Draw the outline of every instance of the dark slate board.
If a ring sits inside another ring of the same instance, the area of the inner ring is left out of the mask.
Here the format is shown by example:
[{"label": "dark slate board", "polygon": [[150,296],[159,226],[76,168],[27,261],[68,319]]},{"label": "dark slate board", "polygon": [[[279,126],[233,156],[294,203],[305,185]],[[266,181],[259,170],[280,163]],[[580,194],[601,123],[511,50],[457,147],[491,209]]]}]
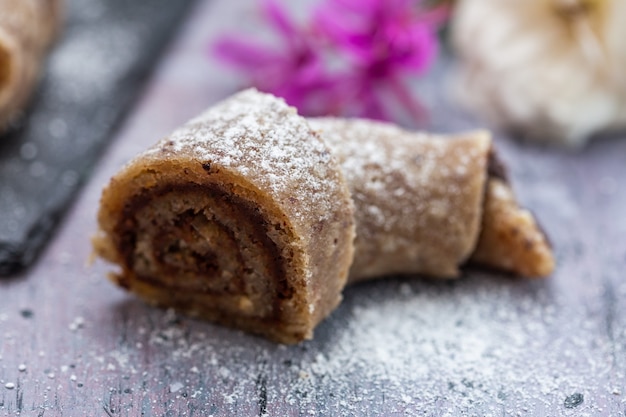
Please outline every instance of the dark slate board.
[{"label": "dark slate board", "polygon": [[144,84],[157,58],[193,0],[70,0],[67,8],[66,27],[48,62],[46,73],[31,107],[21,125],[0,138],[0,276],[11,275],[31,264],[58,222],[69,203]]}]

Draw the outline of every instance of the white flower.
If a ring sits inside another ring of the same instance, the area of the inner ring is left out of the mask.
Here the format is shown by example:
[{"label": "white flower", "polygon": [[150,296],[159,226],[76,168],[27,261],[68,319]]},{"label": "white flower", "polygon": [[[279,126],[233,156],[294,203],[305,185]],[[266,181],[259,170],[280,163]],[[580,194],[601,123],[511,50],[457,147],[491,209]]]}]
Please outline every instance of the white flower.
[{"label": "white flower", "polygon": [[524,135],[539,141],[559,142],[573,146],[579,146],[585,143],[592,133],[604,130],[626,127],[626,0],[460,0],[453,17],[453,37],[460,61],[460,90],[463,101],[498,125],[521,131]]}]

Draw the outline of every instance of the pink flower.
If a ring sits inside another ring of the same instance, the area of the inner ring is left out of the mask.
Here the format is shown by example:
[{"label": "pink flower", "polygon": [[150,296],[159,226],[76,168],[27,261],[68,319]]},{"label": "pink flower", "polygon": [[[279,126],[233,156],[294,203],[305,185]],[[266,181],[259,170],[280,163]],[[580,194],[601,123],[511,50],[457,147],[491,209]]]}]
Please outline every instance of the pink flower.
[{"label": "pink flower", "polygon": [[389,120],[388,105],[404,108],[418,123],[426,118],[426,112],[411,94],[406,84],[407,79],[424,73],[434,58],[437,48],[437,27],[446,19],[446,11],[443,7],[427,8],[422,0],[326,0],[315,12],[309,26],[300,26],[293,22],[274,0],[263,0],[263,15],[279,38],[280,45],[275,49],[246,38],[230,36],[221,38],[214,46],[215,53],[222,61],[247,74],[252,84],[261,90],[272,93],[283,98],[305,115],[354,115]]},{"label": "pink flower", "polygon": [[214,46],[214,52],[219,59],[250,76],[252,84],[260,90],[271,93],[285,99],[287,103],[296,107],[302,114],[309,115],[327,114],[332,105],[332,93],[335,88],[335,80],[327,73],[321,49],[315,44],[313,35],[305,29],[298,27],[277,4],[274,0],[263,0],[262,11],[268,22],[279,37],[282,44],[275,49],[246,38],[231,36],[222,37]]},{"label": "pink flower", "polygon": [[344,75],[344,97],[352,97],[353,102],[362,104],[361,114],[371,118],[385,119],[389,118],[385,109],[385,97],[394,99],[416,119],[423,120],[427,114],[418,101],[412,97],[405,83],[405,77],[423,74],[434,58],[437,50],[437,31],[440,24],[445,20],[446,14],[442,8],[426,8],[421,0],[329,0],[316,12],[315,25],[318,31],[326,37],[339,53],[346,56],[352,63],[351,70]]}]

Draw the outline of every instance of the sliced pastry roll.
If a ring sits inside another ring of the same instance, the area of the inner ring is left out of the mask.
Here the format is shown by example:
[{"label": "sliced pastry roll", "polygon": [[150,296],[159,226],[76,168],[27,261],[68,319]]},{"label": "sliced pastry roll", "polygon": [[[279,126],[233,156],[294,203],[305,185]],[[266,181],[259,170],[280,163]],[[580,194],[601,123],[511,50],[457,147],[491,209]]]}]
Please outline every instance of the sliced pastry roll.
[{"label": "sliced pastry roll", "polygon": [[424,274],[437,277],[456,277],[461,266],[473,261],[531,276],[547,275],[553,268],[552,252],[532,216],[517,205],[506,182],[494,173],[496,164],[489,135],[483,132],[448,138],[407,132],[389,124],[360,120],[304,119],[278,98],[249,89],[213,107],[137,157],[113,177],[103,192],[98,218],[100,230],[94,241],[96,253],[120,267],[112,276],[114,282],[153,303],[258,334],[283,343],[294,343],[312,336],[314,327],[340,303],[342,289],[349,282],[392,274]]},{"label": "sliced pastry roll", "polygon": [[311,337],[313,328],[339,304],[353,256],[354,223],[353,202],[339,166],[327,146],[296,111],[275,97],[247,90],[208,110],[136,158],[114,177],[103,192],[99,214],[100,233],[95,240],[96,253],[121,267],[112,277],[117,284],[156,304],[173,307],[190,314],[262,335],[279,342],[292,343]]},{"label": "sliced pastry roll", "polygon": [[61,0],[0,0],[0,132],[5,129],[7,124],[22,111],[37,81],[45,54],[57,32],[60,21]]}]

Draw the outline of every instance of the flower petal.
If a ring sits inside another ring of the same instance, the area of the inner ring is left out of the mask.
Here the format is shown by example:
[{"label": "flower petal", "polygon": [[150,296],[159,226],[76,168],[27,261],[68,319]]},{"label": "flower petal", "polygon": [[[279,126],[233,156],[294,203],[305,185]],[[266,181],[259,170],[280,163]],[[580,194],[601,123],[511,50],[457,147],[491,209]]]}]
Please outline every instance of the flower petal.
[{"label": "flower petal", "polygon": [[262,9],[270,24],[288,41],[292,38],[299,35],[296,25],[293,23],[288,15],[275,0],[263,0],[262,5]]},{"label": "flower petal", "polygon": [[389,90],[400,104],[406,109],[409,115],[413,118],[415,122],[420,123],[428,121],[428,113],[421,103],[411,95],[408,89],[400,79],[396,77],[391,77],[388,80]]},{"label": "flower petal", "polygon": [[242,38],[225,36],[217,40],[212,46],[212,52],[218,59],[225,63],[244,71],[251,71],[256,70],[260,67],[264,67],[275,63],[284,59],[280,53],[273,51],[267,47]]}]

